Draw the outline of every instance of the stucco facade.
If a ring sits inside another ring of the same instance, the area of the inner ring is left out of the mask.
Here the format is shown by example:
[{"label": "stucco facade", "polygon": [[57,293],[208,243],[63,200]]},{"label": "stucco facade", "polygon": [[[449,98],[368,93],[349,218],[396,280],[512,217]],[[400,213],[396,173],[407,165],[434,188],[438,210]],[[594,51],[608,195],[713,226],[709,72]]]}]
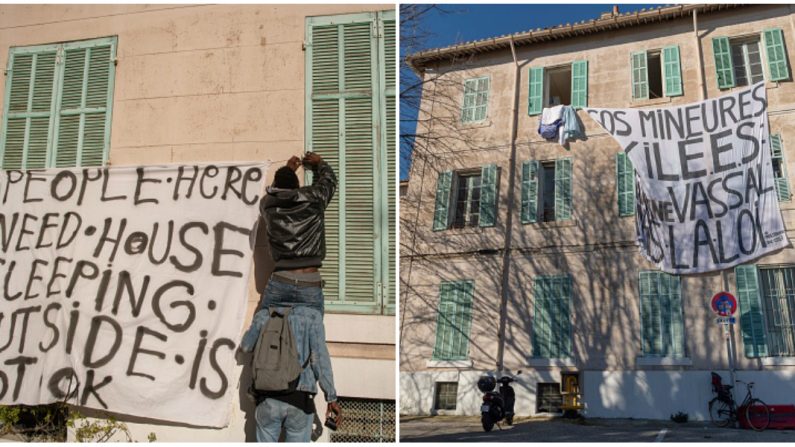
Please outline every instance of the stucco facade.
[{"label": "stucco facade", "polygon": [[[274,162],[270,175],[291,156],[305,152],[306,61],[304,47],[308,17],[392,10],[393,5],[5,5],[0,8],[0,65],[6,67],[10,48],[113,36],[118,39],[108,162],[111,166],[190,162],[268,160]],[[326,312],[325,323],[338,396],[394,403],[396,396],[394,381],[395,361],[395,317],[388,312],[368,315],[330,310]],[[230,404],[234,409],[230,425],[222,430],[177,426],[165,422],[114,415],[127,424],[135,440],[142,441],[153,431],[159,441],[241,441],[253,439],[253,406],[246,398],[247,376],[242,376],[239,395]],[[257,261],[250,286],[245,330],[252,317],[271,269],[263,240],[258,240]],[[240,364],[230,377],[240,378],[245,368]],[[326,411],[322,392],[316,401],[319,410]]]},{"label": "stucco facade", "polygon": [[[756,35],[766,28],[782,29],[790,68],[795,58],[795,9],[788,5],[699,10],[695,23],[692,9],[664,20],[642,19],[631,25],[521,43],[521,35],[516,36],[515,61],[510,46],[485,41],[461,45],[448,53],[429,51],[409,60],[426,82],[418,134],[433,135],[432,141],[414,150],[407,193],[401,200],[401,273],[400,406],[402,414],[445,413],[437,405],[435,393],[438,382],[458,382],[455,414],[478,415],[482,396],[475,385],[480,374],[502,368],[510,372],[523,371],[515,385],[517,415],[535,415],[538,383],[561,383],[561,372],[578,372],[586,416],[666,419],[673,413],[684,410],[693,419],[708,419],[707,403],[712,397],[708,372],[721,372],[728,383],[727,343],[708,301],[719,290],[737,291],[733,271],[680,277],[686,355],[673,359],[643,357],[638,273],[657,269],[642,257],[635,242],[634,216],[620,217],[617,204],[616,157],[621,147],[580,109],[578,113],[586,129],[588,140],[573,142],[569,152],[537,135],[539,115],[528,115],[529,68],[552,67],[584,59],[588,61],[588,106],[618,108],[679,105],[716,97],[732,89],[718,89],[711,38]],[[437,179],[442,171],[478,168],[494,162],[498,170],[495,226],[454,228],[433,232]],[[524,224],[520,218],[522,161],[551,159],[572,158],[572,219]],[[534,313],[533,280],[547,275],[569,275],[572,286],[570,302],[571,356],[566,359],[545,359],[532,356]],[[441,282],[474,280],[467,359],[446,362],[433,360]],[[683,96],[633,101],[630,53],[678,45],[680,49]],[[737,379],[756,382],[755,395],[770,403],[791,403],[795,394],[795,357],[746,357],[739,325],[734,332]],[[771,133],[778,132],[784,141],[795,141],[795,83],[766,81]],[[464,80],[484,76],[491,78],[486,120],[462,125],[459,119]],[[759,266],[795,263],[795,249],[787,248],[753,262]],[[780,202],[789,239],[795,238],[795,201]],[[785,154],[787,173],[795,167],[795,143],[786,143]],[[500,339],[501,309],[504,317],[504,339]],[[602,19],[615,20],[609,12]]]}]

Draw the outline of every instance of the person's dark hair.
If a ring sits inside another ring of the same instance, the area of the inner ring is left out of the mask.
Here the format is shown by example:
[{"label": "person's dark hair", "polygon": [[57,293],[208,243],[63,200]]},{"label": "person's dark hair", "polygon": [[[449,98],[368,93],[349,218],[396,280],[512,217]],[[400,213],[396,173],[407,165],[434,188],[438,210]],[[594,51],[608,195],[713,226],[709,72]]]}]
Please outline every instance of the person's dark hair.
[{"label": "person's dark hair", "polygon": [[299,188],[299,181],[297,176],[295,172],[291,168],[287,166],[283,166],[277,170],[274,177],[273,186],[277,188],[288,189],[294,189]]}]

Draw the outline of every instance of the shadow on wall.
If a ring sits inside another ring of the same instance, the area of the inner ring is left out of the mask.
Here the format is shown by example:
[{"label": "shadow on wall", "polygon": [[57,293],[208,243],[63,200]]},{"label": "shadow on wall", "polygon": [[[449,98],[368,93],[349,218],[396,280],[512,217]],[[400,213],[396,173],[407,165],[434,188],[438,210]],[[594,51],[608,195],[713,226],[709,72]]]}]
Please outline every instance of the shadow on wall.
[{"label": "shadow on wall", "polygon": [[[270,253],[266,229],[263,221],[259,219],[252,233],[254,237],[253,242],[254,276],[256,292],[261,296],[254,311],[259,310],[262,300],[262,296],[275,266]],[[249,393],[249,387],[252,383],[251,366],[252,353],[240,353],[236,358],[239,366],[242,366],[238,390],[240,410],[245,416],[245,436],[246,442],[256,442],[256,422],[255,415],[256,403]],[[244,324],[244,331],[248,329],[250,322],[250,318]]]},{"label": "shadow on wall", "polygon": [[[571,355],[579,370],[629,369],[636,370],[636,357],[643,355],[638,280],[640,270],[658,270],[641,256],[635,242],[634,217],[618,216],[615,155],[621,147],[580,111],[580,115],[592,138],[571,144],[571,151],[566,151],[556,143],[518,144],[512,203],[507,203],[509,179],[508,149],[494,150],[494,144],[458,123],[463,86],[459,79],[471,75],[464,70],[454,76],[440,70],[425,80],[428,97],[427,110],[420,110],[420,120],[412,158],[411,187],[401,203],[401,272],[400,359],[402,372],[427,371],[426,362],[431,359],[436,333],[440,281],[475,279],[471,330],[467,335],[475,370],[495,369],[498,348],[499,302],[502,290],[503,256],[507,206],[513,207],[513,230],[505,340],[505,368],[510,370],[525,369],[532,352],[534,279],[541,275],[571,275],[572,290],[569,308],[571,327]],[[433,216],[437,175],[446,169],[467,168],[496,162],[502,171],[499,183],[496,227],[434,232],[428,216]],[[548,160],[572,157],[572,219],[562,222],[521,224],[521,163],[526,160]],[[720,280],[720,274],[689,275],[681,283],[685,357],[698,350],[699,362],[712,368],[725,369],[725,350],[708,321],[710,316],[703,300]],[[401,407],[416,409],[423,415],[433,411],[433,396],[428,396],[428,384],[418,375],[406,375],[401,382]],[[602,404],[618,409],[632,404],[620,396],[583,396],[587,399],[603,399]],[[662,405],[661,399],[672,399],[675,393],[652,393],[645,399],[648,406]],[[676,388],[681,369],[671,368],[660,372],[670,375],[669,387]],[[535,129],[518,129],[518,135],[525,135]],[[525,113],[516,97],[518,114]],[[456,70],[467,69],[465,62]],[[528,393],[535,385],[527,384]]]}]

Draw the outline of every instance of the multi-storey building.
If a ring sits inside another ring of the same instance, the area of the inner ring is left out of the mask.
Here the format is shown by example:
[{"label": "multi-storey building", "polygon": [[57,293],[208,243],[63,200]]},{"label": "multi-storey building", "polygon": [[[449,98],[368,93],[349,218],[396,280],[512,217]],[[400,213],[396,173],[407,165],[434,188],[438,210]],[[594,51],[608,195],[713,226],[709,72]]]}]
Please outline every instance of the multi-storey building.
[{"label": "multi-storey building", "polygon": [[792,403],[795,390],[795,249],[787,248],[727,271],[680,277],[663,273],[641,255],[635,240],[633,174],[618,144],[580,109],[588,140],[571,143],[569,150],[538,135],[541,108],[553,104],[615,108],[671,106],[706,100],[765,79],[776,184],[789,239],[795,238],[795,205],[789,193],[791,160],[795,160],[795,88],[791,65],[795,43],[795,6],[679,5],[622,14],[615,9],[593,20],[497,37],[409,55],[408,62],[425,83],[408,189],[401,201],[400,409],[403,414],[477,414],[481,403],[476,381],[483,372],[523,370],[516,384],[516,414],[527,415],[559,411],[562,381],[570,374],[578,378],[585,415],[596,417],[664,418],[681,410],[698,419],[708,418],[707,403],[712,398],[709,371],[719,371],[728,383],[730,363],[726,338],[708,302],[714,294],[725,289],[739,298],[738,322],[732,333],[737,379],[756,382],[755,394],[769,403]]},{"label": "multi-storey building", "polygon": [[[326,282],[325,327],[338,395],[348,422],[336,432],[325,431],[322,441],[392,440],[395,432],[395,202],[396,193],[395,118],[395,5],[6,5],[0,6],[0,63],[5,69],[0,132],[0,169],[266,160],[273,162],[268,178],[291,157],[312,149],[327,159],[339,177],[339,188],[326,214],[327,256],[321,271]],[[254,439],[254,407],[247,395],[251,368],[239,364],[229,374],[231,385],[240,389],[229,405],[233,411],[229,425],[222,429],[194,427],[119,414],[112,415],[128,426],[134,440],[145,440],[152,431],[160,441],[239,441]],[[267,241],[260,237],[257,241],[249,296],[228,299],[247,299],[246,328],[250,322],[274,265],[266,251]],[[102,418],[107,414],[78,408],[85,415]],[[325,408],[322,392],[317,397],[317,408]]]}]

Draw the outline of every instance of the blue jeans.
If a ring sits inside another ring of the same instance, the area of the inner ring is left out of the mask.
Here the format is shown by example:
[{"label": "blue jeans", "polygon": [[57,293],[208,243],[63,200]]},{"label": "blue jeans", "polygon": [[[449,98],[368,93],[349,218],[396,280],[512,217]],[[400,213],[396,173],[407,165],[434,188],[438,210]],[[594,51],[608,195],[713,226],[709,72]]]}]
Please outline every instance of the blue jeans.
[{"label": "blue jeans", "polygon": [[324,297],[321,287],[311,287],[299,286],[270,279],[264,292],[260,310],[273,305],[306,305],[319,311],[323,316],[324,312]]},{"label": "blue jeans", "polygon": [[256,425],[256,437],[258,442],[278,442],[283,425],[285,430],[285,442],[301,442],[306,443],[310,442],[314,418],[314,414],[307,414],[302,410],[284,402],[272,399],[266,399],[256,407],[255,413]]}]

